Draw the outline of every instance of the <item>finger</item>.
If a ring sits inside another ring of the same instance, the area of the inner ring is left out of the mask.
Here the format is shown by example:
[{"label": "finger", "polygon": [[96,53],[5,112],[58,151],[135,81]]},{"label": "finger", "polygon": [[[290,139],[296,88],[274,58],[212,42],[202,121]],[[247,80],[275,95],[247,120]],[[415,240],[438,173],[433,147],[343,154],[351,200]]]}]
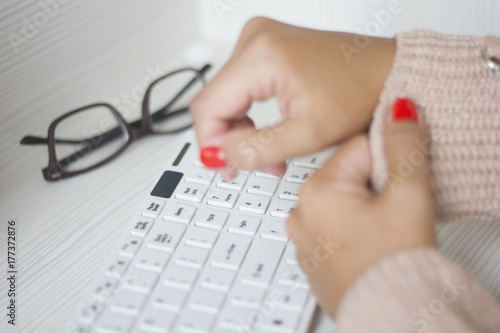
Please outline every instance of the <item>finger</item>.
[{"label": "finger", "polygon": [[318,177],[322,183],[327,183],[331,186],[340,187],[364,196],[370,196],[371,192],[368,186],[371,173],[371,157],[369,147],[368,139],[367,135],[363,134],[354,137],[343,144],[335,151],[333,155],[312,177],[311,181]]},{"label": "finger", "polygon": [[275,70],[266,69],[267,65],[262,62],[247,61],[248,56],[243,56],[236,59],[231,59],[219,72],[216,76],[193,101],[190,106],[200,147],[211,146],[222,146],[222,135],[227,133],[231,128],[232,123],[246,114],[253,100],[260,101],[271,97],[276,94],[275,84],[276,80]]},{"label": "finger", "polygon": [[429,164],[428,160],[429,144],[429,140],[426,132],[419,120],[418,110],[410,99],[402,98],[393,103],[392,116],[386,125],[384,146],[387,160],[387,165],[389,177],[384,192],[393,191],[397,188],[420,188],[428,190],[429,186],[428,173]]},{"label": "finger", "polygon": [[308,125],[307,117],[300,115],[295,118],[290,120],[285,119],[283,123],[262,129],[248,128],[240,128],[236,131],[229,131],[223,137],[223,148],[225,152],[227,163],[234,165],[239,169],[253,170],[260,169],[271,169],[278,165],[282,165],[288,158],[308,154],[323,148],[317,134],[312,130],[314,125]]}]

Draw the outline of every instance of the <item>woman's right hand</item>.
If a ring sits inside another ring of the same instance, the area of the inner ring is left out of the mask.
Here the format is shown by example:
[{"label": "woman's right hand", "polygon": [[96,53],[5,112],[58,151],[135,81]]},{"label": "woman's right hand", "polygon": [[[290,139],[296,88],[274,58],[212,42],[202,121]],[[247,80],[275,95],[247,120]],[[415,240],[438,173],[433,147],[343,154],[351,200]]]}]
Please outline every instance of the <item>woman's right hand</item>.
[{"label": "woman's right hand", "polygon": [[[291,157],[309,154],[341,141],[367,128],[393,60],[395,49],[395,39],[367,37],[345,33],[311,30],[288,25],[264,18],[254,18],[246,25],[230,59],[215,77],[191,104],[191,109],[199,144],[203,152],[212,152],[209,160],[214,168],[224,167],[232,175],[239,169],[255,170],[260,169],[278,174],[284,170],[284,162]],[[252,102],[264,100],[276,96],[283,116],[283,123],[267,129],[256,130],[246,114]]]}]

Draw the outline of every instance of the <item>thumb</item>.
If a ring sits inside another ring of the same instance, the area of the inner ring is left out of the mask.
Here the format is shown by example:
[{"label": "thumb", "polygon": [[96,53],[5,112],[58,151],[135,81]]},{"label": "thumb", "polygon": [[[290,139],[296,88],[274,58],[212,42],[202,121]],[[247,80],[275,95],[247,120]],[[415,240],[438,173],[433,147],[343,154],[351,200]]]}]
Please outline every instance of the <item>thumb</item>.
[{"label": "thumb", "polygon": [[428,175],[429,165],[428,157],[430,141],[422,124],[419,120],[419,115],[415,106],[411,100],[406,98],[400,98],[395,101],[392,109],[391,118],[386,125],[384,146],[387,160],[388,180],[384,191],[388,191],[392,192],[397,189],[407,189],[414,188],[414,185],[428,191],[430,187]]}]

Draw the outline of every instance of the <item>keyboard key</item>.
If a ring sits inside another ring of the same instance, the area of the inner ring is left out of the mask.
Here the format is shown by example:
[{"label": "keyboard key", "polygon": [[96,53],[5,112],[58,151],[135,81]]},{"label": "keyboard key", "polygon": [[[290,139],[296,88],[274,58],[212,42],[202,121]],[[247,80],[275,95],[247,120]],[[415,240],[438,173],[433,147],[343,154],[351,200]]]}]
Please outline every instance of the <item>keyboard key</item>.
[{"label": "keyboard key", "polygon": [[318,153],[293,159],[291,164],[295,166],[314,169],[319,169],[330,157],[333,153],[337,147],[333,147]]},{"label": "keyboard key", "polygon": [[194,207],[181,203],[175,202],[169,202],[164,210],[164,214],[163,219],[169,221],[181,223],[185,224],[189,224],[192,218],[196,211]]},{"label": "keyboard key", "polygon": [[268,197],[259,196],[252,194],[243,193],[240,197],[238,205],[238,210],[259,214],[265,214],[270,201]]},{"label": "keyboard key", "polygon": [[244,263],[240,272],[241,280],[243,284],[249,284],[264,288],[268,286],[273,276],[286,244],[283,243],[260,239],[255,241],[249,251],[249,254]]},{"label": "keyboard key", "polygon": [[299,194],[301,186],[302,185],[298,184],[286,182],[282,183],[278,191],[278,197],[281,199],[294,201],[298,201],[299,199]]},{"label": "keyboard key", "polygon": [[265,316],[264,320],[262,324],[258,329],[259,331],[264,332],[289,333],[292,333],[297,325],[299,317],[296,312],[287,311],[283,309],[275,309],[269,316]]},{"label": "keyboard key", "polygon": [[306,275],[299,266],[291,265],[287,265],[281,264],[278,270],[277,276],[277,280],[278,284],[286,286],[297,289],[298,288],[309,289],[309,286]]},{"label": "keyboard key", "polygon": [[189,172],[185,177],[186,182],[194,183],[202,185],[209,186],[214,178],[216,173],[215,171],[201,168],[195,168],[195,170]]},{"label": "keyboard key", "polygon": [[121,243],[118,250],[118,254],[121,256],[132,258],[135,254],[141,245],[142,243],[142,238],[141,238],[134,236],[127,236]]},{"label": "keyboard key", "polygon": [[171,263],[166,269],[161,278],[165,285],[186,290],[191,289],[198,276],[198,270],[195,269],[177,265]]},{"label": "keyboard key", "polygon": [[142,313],[138,320],[137,327],[142,330],[146,332],[157,333],[168,333],[174,322],[176,317],[175,313],[171,313],[155,307],[149,304]]},{"label": "keyboard key", "polygon": [[141,270],[134,267],[131,267],[122,278],[122,284],[124,289],[144,293],[149,293],[153,288],[158,278],[158,274],[151,271]]},{"label": "keyboard key", "polygon": [[220,188],[228,189],[229,190],[240,191],[242,190],[247,179],[246,175],[240,173],[236,175],[233,179],[229,180],[225,180],[221,175],[218,175],[216,179],[216,186]]},{"label": "keyboard key", "polygon": [[258,229],[261,222],[258,218],[234,215],[230,217],[229,222],[228,232],[240,234],[250,236],[254,236]]},{"label": "keyboard key", "polygon": [[91,289],[91,297],[90,304],[95,304],[96,301],[103,304],[108,301],[108,300],[117,288],[120,282],[120,280],[114,277],[102,276],[93,286]]},{"label": "keyboard key", "polygon": [[243,285],[240,281],[234,285],[228,297],[229,302],[234,306],[252,308],[257,309],[264,298],[267,289],[247,285]]},{"label": "keyboard key", "polygon": [[178,265],[189,267],[197,269],[201,269],[205,262],[208,256],[209,252],[208,250],[193,247],[185,245],[180,245],[176,250],[174,254],[174,263]]},{"label": "keyboard key", "polygon": [[89,333],[91,329],[91,328],[88,324],[82,323],[71,322],[71,324],[67,324],[69,325],[65,327],[68,332],[75,333]]},{"label": "keyboard key", "polygon": [[226,295],[224,292],[212,289],[209,289],[199,286],[194,289],[191,292],[190,298],[188,302],[190,307],[194,310],[215,314],[217,313],[222,306],[223,302],[225,299]]},{"label": "keyboard key", "polygon": [[84,324],[88,325],[93,324],[101,312],[104,310],[107,299],[98,299],[95,297],[91,297],[84,302],[77,308],[76,315],[78,321]]},{"label": "keyboard key", "polygon": [[207,196],[207,204],[209,205],[226,208],[233,208],[236,201],[238,197],[238,192],[229,190],[211,188]]},{"label": "keyboard key", "polygon": [[203,287],[208,288],[214,289],[222,291],[228,291],[230,288],[236,275],[236,272],[228,270],[207,265],[203,270],[200,276],[200,283]]},{"label": "keyboard key", "polygon": [[186,232],[184,239],[186,245],[208,249],[212,249],[218,237],[219,233],[215,231],[209,230],[202,228],[194,227],[190,227]]},{"label": "keyboard key", "polygon": [[311,176],[313,172],[313,170],[305,168],[299,167],[294,167],[289,167],[286,173],[285,178],[287,182],[302,184],[307,180],[307,178]]},{"label": "keyboard key", "polygon": [[296,254],[296,249],[294,245],[290,240],[287,244],[287,245],[284,256],[286,264],[291,265],[299,265]]},{"label": "keyboard key", "polygon": [[250,332],[252,328],[258,321],[261,315],[259,310],[249,308],[235,307],[230,304],[226,303],[219,317],[218,326],[222,329],[226,330],[230,330],[234,332]]},{"label": "keyboard key", "polygon": [[168,262],[170,258],[170,254],[160,251],[152,249],[148,249],[147,247],[142,247],[139,251],[135,257],[133,263],[136,268],[141,269],[148,270],[160,273],[164,268]]},{"label": "keyboard key", "polygon": [[262,223],[261,230],[261,238],[268,239],[283,242],[287,242],[289,237],[286,229],[286,225],[284,221],[283,222],[279,221],[267,221]]},{"label": "keyboard key", "polygon": [[117,257],[106,265],[105,272],[106,275],[112,277],[118,278],[122,277],[128,267],[130,263],[131,259],[125,257],[119,256],[117,256]]},{"label": "keyboard key", "polygon": [[296,205],[297,203],[294,201],[285,200],[277,199],[273,199],[270,209],[270,216],[286,219],[289,215],[292,210]]},{"label": "keyboard key", "polygon": [[224,226],[228,217],[228,213],[223,212],[214,210],[204,209],[206,210],[200,210],[195,217],[195,222],[196,226],[217,230],[221,230]]},{"label": "keyboard key", "polygon": [[155,220],[148,218],[141,217],[133,220],[130,232],[131,235],[142,237],[145,237],[151,228]]},{"label": "keyboard key", "polygon": [[256,171],[255,174],[255,176],[265,178],[276,180],[280,180],[282,178],[269,173],[265,173],[260,171]]},{"label": "keyboard key", "polygon": [[250,238],[238,235],[227,233],[220,237],[211,253],[210,261],[213,266],[228,269],[237,270],[241,264],[251,242]]},{"label": "keyboard key", "polygon": [[180,200],[184,200],[192,202],[196,202],[198,203],[202,201],[208,188],[205,186],[197,185],[184,182],[177,187],[175,197]]},{"label": "keyboard key", "polygon": [[309,294],[308,290],[302,289],[291,288],[286,286],[279,286],[275,285],[270,288],[267,298],[273,300],[274,304],[278,307],[291,311],[302,311],[304,307]]},{"label": "keyboard key", "polygon": [[110,301],[110,310],[117,313],[121,313],[132,316],[138,316],[144,305],[148,296],[147,294],[140,293],[127,290],[122,290],[114,294]]},{"label": "keyboard key", "polygon": [[162,209],[165,203],[163,200],[156,199],[150,198],[151,199],[147,200],[145,206],[144,204],[144,209],[142,213],[143,216],[146,217],[154,218],[158,217],[158,216]]},{"label": "keyboard key", "polygon": [[247,192],[253,194],[267,196],[272,197],[278,185],[278,181],[270,179],[259,177],[253,177],[249,179],[247,187]]},{"label": "keyboard key", "polygon": [[132,327],[135,318],[133,316],[125,315],[121,313],[116,313],[111,311],[111,309],[106,309],[100,317],[96,326],[98,333],[123,333],[128,332]]},{"label": "keyboard key", "polygon": [[146,238],[147,247],[153,249],[171,252],[174,250],[186,229],[186,226],[180,224],[168,222],[160,222],[155,224],[150,232]]},{"label": "keyboard key", "polygon": [[212,331],[212,327],[214,323],[216,315],[197,311],[188,308],[182,313],[180,317],[177,325],[178,329],[173,330],[176,332],[193,333],[208,333]]},{"label": "keyboard key", "polygon": [[189,293],[188,290],[181,289],[177,288],[161,283],[159,283],[156,287],[151,295],[151,300],[154,307],[163,310],[161,311],[179,312],[184,305]]}]

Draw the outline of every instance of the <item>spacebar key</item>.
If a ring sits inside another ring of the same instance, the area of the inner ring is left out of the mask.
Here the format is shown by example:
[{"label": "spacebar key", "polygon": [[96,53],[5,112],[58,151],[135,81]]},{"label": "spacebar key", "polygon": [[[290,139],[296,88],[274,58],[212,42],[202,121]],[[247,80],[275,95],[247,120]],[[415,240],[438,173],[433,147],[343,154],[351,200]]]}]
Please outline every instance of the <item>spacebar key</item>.
[{"label": "spacebar key", "polygon": [[285,244],[279,242],[264,240],[261,239],[253,243],[242,267],[241,274],[241,282],[244,284],[249,284],[259,286],[264,288],[268,286],[273,276],[279,261],[285,248]]}]

